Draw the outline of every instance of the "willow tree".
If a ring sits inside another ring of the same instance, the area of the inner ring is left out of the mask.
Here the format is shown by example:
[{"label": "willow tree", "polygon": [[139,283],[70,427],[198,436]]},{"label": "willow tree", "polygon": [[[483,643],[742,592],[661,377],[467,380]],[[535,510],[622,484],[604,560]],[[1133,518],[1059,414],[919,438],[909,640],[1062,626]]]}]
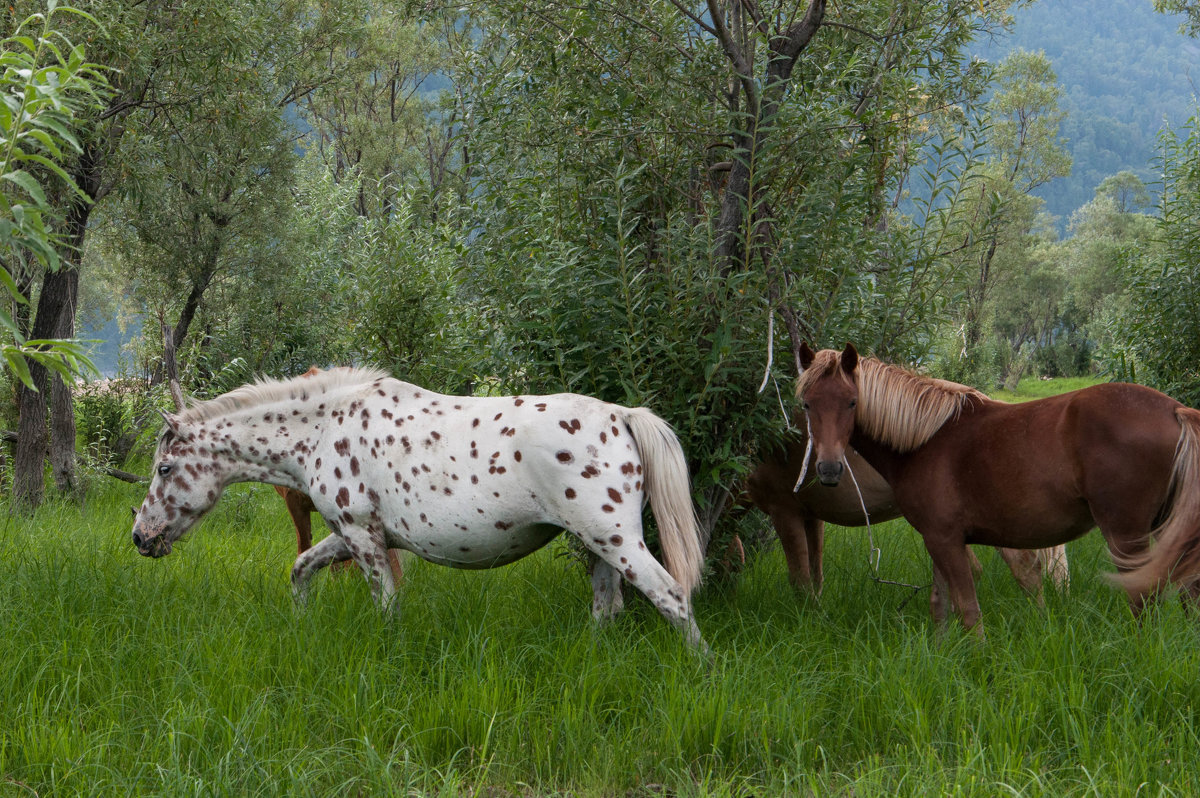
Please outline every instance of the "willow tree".
[{"label": "willow tree", "polygon": [[991,156],[981,204],[985,207],[984,244],[976,258],[974,272],[965,293],[963,346],[969,358],[984,336],[984,313],[1000,279],[994,267],[998,250],[1015,240],[1024,240],[1031,229],[1041,202],[1030,193],[1055,178],[1069,175],[1072,160],[1060,136],[1060,124],[1066,113],[1059,105],[1063,93],[1050,63],[1043,53],[1016,51],[1003,60],[997,73],[997,90],[987,105],[993,123],[990,141]]},{"label": "willow tree", "polygon": [[[31,273],[22,286],[27,296],[38,295],[38,307],[29,320],[32,335],[73,332],[83,252],[96,227],[90,224],[92,214],[114,199],[130,201],[123,218],[136,218],[138,209],[165,210],[149,196],[163,185],[158,177],[176,178],[178,191],[194,200],[194,212],[219,228],[224,213],[238,214],[253,203],[247,198],[263,175],[264,160],[248,151],[264,148],[287,149],[290,132],[280,123],[286,107],[329,77],[322,69],[322,50],[338,39],[343,25],[360,7],[352,2],[315,2],[295,0],[269,4],[207,0],[172,0],[150,3],[117,3],[83,0],[78,5],[97,21],[91,30],[67,28],[68,39],[86,35],[90,56],[108,68],[113,89],[104,102],[79,119],[79,150],[62,167],[81,192],[64,196],[60,213],[66,220],[61,270]],[[35,505],[43,494],[48,395],[53,394],[49,425],[53,472],[59,488],[73,485],[75,430],[68,385],[56,379],[51,390],[22,391],[14,487],[16,498]],[[177,335],[187,330],[189,288],[171,308]],[[259,138],[275,136],[273,143],[231,149],[231,141],[252,139],[247,130]],[[132,280],[142,286],[156,283],[152,268],[143,268]],[[230,167],[243,164],[248,183],[230,182]],[[41,4],[29,0],[16,3],[17,13]],[[201,275],[192,288],[204,284],[201,267],[193,271]],[[273,110],[272,120],[260,110],[265,106]],[[211,250],[211,241],[197,242]]]},{"label": "willow tree", "polygon": [[[650,403],[672,420],[686,439],[709,523],[720,513],[728,488],[758,441],[786,424],[783,401],[794,358],[773,358],[773,347],[852,336],[876,351],[916,352],[953,252],[971,237],[956,227],[958,197],[974,156],[966,135],[988,74],[965,54],[975,32],[998,23],[1002,7],[969,2],[918,4],[880,0],[852,4],[711,2],[699,6],[663,0],[632,6],[613,3],[486,3],[470,21],[471,40],[455,75],[466,98],[462,137],[472,164],[474,220],[469,230],[472,292],[491,301],[496,370],[520,390],[570,388],[629,403]],[[923,158],[931,146],[942,150],[945,169]],[[928,177],[919,190],[915,212],[910,180]]]}]

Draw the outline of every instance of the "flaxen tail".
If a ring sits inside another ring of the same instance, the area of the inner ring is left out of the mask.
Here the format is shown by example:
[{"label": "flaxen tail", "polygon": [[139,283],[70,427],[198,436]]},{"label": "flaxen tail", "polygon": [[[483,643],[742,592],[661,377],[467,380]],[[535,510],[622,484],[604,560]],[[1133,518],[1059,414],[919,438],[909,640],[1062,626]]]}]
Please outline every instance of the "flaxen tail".
[{"label": "flaxen tail", "polygon": [[689,595],[699,583],[703,561],[703,547],[699,524],[691,498],[689,474],[682,448],[670,425],[646,408],[624,409],[623,418],[637,445],[644,468],[643,481],[659,531],[659,538],[667,570]]},{"label": "flaxen tail", "polygon": [[1153,543],[1146,552],[1119,560],[1118,565],[1130,569],[1114,577],[1125,589],[1135,605],[1163,588],[1168,580],[1186,588],[1200,580],[1200,411],[1184,407],[1175,411],[1182,428],[1177,445],[1170,487],[1171,505],[1164,522],[1152,533]]}]

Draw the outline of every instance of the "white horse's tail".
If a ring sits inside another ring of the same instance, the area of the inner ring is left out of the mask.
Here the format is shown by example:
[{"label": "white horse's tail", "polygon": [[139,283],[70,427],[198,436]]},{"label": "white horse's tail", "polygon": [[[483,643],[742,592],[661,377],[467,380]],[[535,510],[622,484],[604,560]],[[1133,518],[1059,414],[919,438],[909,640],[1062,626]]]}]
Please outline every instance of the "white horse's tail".
[{"label": "white horse's tail", "polygon": [[670,425],[646,408],[623,408],[623,418],[637,445],[644,468],[644,484],[658,528],[666,568],[689,596],[700,581],[704,555],[700,528],[691,496],[689,475],[683,450]]}]

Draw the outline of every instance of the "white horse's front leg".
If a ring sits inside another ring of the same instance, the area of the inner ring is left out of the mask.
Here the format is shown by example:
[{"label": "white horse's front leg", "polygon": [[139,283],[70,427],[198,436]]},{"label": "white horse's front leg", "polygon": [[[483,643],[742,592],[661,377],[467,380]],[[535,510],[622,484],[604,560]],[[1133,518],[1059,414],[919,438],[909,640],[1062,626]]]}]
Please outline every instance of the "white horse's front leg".
[{"label": "white horse's front leg", "polygon": [[333,562],[350,558],[350,552],[342,538],[336,534],[330,534],[316,545],[298,556],[292,568],[291,576],[293,596],[297,603],[304,604],[307,598],[309,583],[313,574]]},{"label": "white horse's front leg", "polygon": [[385,534],[381,525],[375,524],[363,526],[352,523],[342,523],[340,527],[340,535],[350,555],[362,570],[370,585],[376,602],[384,611],[392,609],[395,592],[395,582],[388,560]]}]

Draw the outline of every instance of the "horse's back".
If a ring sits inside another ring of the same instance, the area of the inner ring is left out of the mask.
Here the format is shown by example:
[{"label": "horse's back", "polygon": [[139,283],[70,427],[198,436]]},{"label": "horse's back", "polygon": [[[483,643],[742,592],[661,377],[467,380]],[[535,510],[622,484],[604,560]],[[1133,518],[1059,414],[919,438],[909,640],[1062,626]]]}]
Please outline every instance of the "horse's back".
[{"label": "horse's back", "polygon": [[1158,392],[1135,384],[1107,383],[1031,402],[1012,404],[988,401],[967,409],[912,456],[912,467],[905,468],[904,483],[896,487],[906,514],[919,524],[933,514],[971,528],[970,542],[1021,547],[1036,547],[1068,541],[1093,528],[1098,507],[1109,501],[1139,501],[1141,515],[1151,514],[1164,497],[1159,487],[1167,482],[1179,429],[1174,410],[1180,403]]},{"label": "horse's back", "polygon": [[[485,568],[515,560],[542,546],[562,528],[584,531],[639,529],[644,480],[642,458],[625,419],[638,412],[579,394],[476,397],[439,394],[398,380],[382,379],[343,396],[333,431],[317,453],[322,463],[343,469],[328,486],[325,510],[354,516],[375,514],[383,519],[392,545],[408,549],[424,558],[456,567]],[[343,486],[347,465],[353,480]]]}]

